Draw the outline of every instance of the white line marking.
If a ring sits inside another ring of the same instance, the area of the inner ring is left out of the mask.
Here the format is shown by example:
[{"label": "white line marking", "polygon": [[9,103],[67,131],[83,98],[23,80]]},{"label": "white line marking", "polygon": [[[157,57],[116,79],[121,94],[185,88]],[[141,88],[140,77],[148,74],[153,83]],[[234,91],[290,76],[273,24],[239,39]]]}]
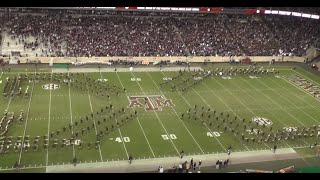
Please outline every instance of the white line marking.
[{"label": "white line marking", "polygon": [[[71,93],[70,90],[71,92],[70,88],[71,90],[70,86],[70,82],[69,80],[68,85],[69,100],[70,107],[69,105],[70,111],[70,120],[71,124],[73,124],[73,120],[72,107]],[[75,158],[75,151],[74,144],[72,145],[73,147],[73,158]],[[73,129],[74,129],[72,125],[71,132],[73,136],[74,132]],[[70,74],[68,69],[68,75],[70,78],[69,74]]]},{"label": "white line marking", "polygon": [[[305,114],[318,123],[320,122],[318,121],[314,118],[308,114],[304,111],[299,108],[298,109]],[[292,104],[297,107],[296,104],[290,101],[285,98],[282,97],[278,92],[274,91],[275,92],[280,96],[281,96],[282,99],[284,99],[291,104]],[[297,96],[290,91],[289,92],[300,99],[301,99],[301,98]],[[278,85],[279,85],[278,83],[271,79],[272,81]],[[282,88],[283,86],[280,85]],[[302,100],[305,102],[303,99]]]},{"label": "white line marking", "polygon": [[[88,91],[87,92],[89,100],[90,107],[91,109],[91,113],[93,113],[93,110],[91,100],[88,86],[87,82],[85,83]],[[101,160],[103,163],[103,159],[101,151],[100,144],[98,144],[99,151]],[[98,135],[97,128],[96,127],[95,120],[93,120],[94,125],[95,129],[96,135]],[[87,74],[85,74],[85,80],[87,80]]]},{"label": "white line marking", "polygon": [[[299,74],[305,78],[318,85],[319,87],[320,85],[318,82],[317,82],[309,78],[295,70],[292,70],[295,72]],[[313,75],[315,74],[313,74],[308,71],[305,72],[307,72]],[[305,69],[300,68],[303,70]]]},{"label": "white line marking", "polygon": [[[282,77],[280,78],[282,79],[288,83],[294,86],[299,90],[312,97],[313,99],[314,97],[309,92],[293,83],[294,82],[291,82],[288,80]],[[320,110],[317,108],[311,105],[311,107],[312,107],[320,112]],[[314,99],[319,102],[320,102],[320,100],[317,98]],[[302,97],[301,99],[303,99]]]},{"label": "white line marking", "polygon": [[[282,108],[283,107],[268,96],[266,95],[262,92],[259,92],[262,94],[266,97],[271,101],[273,102],[273,104],[277,105],[281,108],[288,114],[295,119],[299,121],[298,122],[304,126],[305,126],[305,125],[289,113],[289,112]],[[255,86],[253,85],[245,79],[240,77],[240,79],[241,79],[252,87],[255,88]],[[281,121],[281,119],[277,118],[280,122],[286,126],[287,126],[286,124]],[[303,140],[306,145],[307,143]],[[271,111],[270,113],[272,114]]]},{"label": "white line marking", "polygon": [[[201,151],[203,154],[204,152],[200,146],[191,133],[184,123],[180,118],[176,111],[173,107],[171,107],[175,113],[180,122],[181,122],[190,135]],[[165,98],[165,96],[158,86],[153,79],[149,73],[149,72],[146,71],[146,72],[149,76],[158,89],[162,94],[164,96]]]},{"label": "white line marking", "polygon": [[[124,148],[128,159],[129,159],[129,157],[125,143],[121,132],[120,128],[118,128],[118,131],[122,141],[123,145]],[[103,79],[103,77],[101,72],[99,69],[101,79]],[[117,119],[115,117],[115,122],[118,123]],[[113,114],[114,112],[114,110],[112,109]],[[112,105],[111,101],[110,102]]]},{"label": "white line marking", "polygon": [[[154,112],[157,117],[158,120],[163,128],[165,132],[168,136],[169,137],[170,137],[169,134],[162,123],[161,120],[156,112]],[[171,138],[169,138],[170,141],[178,154],[180,157],[180,154],[176,147]],[[146,95],[141,86],[139,82],[137,81],[136,80],[137,83],[144,95]],[[135,76],[132,71],[131,73],[134,77],[135,79]]]},{"label": "white line marking", "polygon": [[[154,158],[156,157],[154,153],[153,149],[152,149],[148,139],[142,127],[138,117],[137,118],[138,123],[140,127],[140,129],[141,129],[144,136],[150,149],[152,153]],[[116,73],[117,77],[122,87],[123,89],[124,87],[119,76],[117,72]],[[127,92],[126,95],[127,96],[128,96]],[[133,108],[132,111],[134,111]]]},{"label": "white line marking", "polygon": [[[34,81],[36,76],[36,70],[34,73],[33,81],[32,90],[30,96],[29,103],[28,107],[26,120],[25,124],[24,131],[22,139],[22,143],[20,144],[24,144],[24,142],[26,131],[27,124],[29,117],[30,110],[32,97],[35,83]],[[21,160],[22,153],[23,147],[24,146],[21,146],[20,151],[19,157],[18,164],[20,164]]]},{"label": "white line marking", "polygon": [[[49,105],[48,120],[48,131],[47,136],[48,134],[48,139],[50,139],[50,135],[49,136],[50,128],[50,123],[51,107],[52,91],[50,87],[49,92],[50,93],[49,100]],[[48,158],[50,144],[50,140],[48,142],[48,147],[46,153],[46,167],[48,164],[48,160],[49,156]],[[50,84],[52,81],[52,70],[51,73],[51,77]]]},{"label": "white line marking", "polygon": [[[282,122],[281,119],[281,118],[276,117],[270,110],[269,112],[267,108],[263,106],[259,103],[262,107],[266,110],[275,118],[280,122],[287,127],[289,127],[289,126]],[[255,99],[250,93],[244,92],[249,95],[250,98],[257,102],[259,101],[256,101],[256,97]],[[239,89],[243,89],[236,83],[231,81],[231,83],[235,84]],[[287,146],[291,148],[293,148],[285,141],[284,141]],[[254,86],[247,82],[250,86],[256,89],[258,89],[254,87]],[[260,92],[261,94],[268,98],[265,94],[262,93],[264,92]]]}]

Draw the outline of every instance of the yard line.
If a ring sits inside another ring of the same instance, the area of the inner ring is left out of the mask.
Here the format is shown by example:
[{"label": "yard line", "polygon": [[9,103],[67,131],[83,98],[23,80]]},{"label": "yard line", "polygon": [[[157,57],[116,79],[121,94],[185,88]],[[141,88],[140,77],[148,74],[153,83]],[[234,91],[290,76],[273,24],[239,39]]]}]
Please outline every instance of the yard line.
[{"label": "yard line", "polygon": [[33,92],[35,83],[36,71],[34,73],[33,81],[32,90],[30,96],[29,103],[28,107],[26,120],[25,124],[24,131],[22,139],[21,147],[19,157],[18,164],[20,165],[22,153],[24,141],[25,137],[27,124],[29,116],[31,103],[32,97]]},{"label": "yard line", "polygon": [[[118,126],[118,131],[122,141],[123,145],[124,148],[128,159],[129,159],[129,157],[126,146],[125,147],[125,142],[124,142],[122,134],[120,129]],[[100,76],[102,80],[103,78],[101,71],[99,70]],[[118,122],[115,117],[115,122],[118,123]],[[114,110],[112,109],[113,114],[114,112]],[[111,101],[110,99],[110,102],[112,105]]]},{"label": "yard line", "polygon": [[[177,91],[182,98],[186,101],[189,106],[189,107],[193,107],[191,105],[181,93],[181,92],[177,90]],[[214,137],[219,144],[220,144],[222,148],[226,151],[225,147],[224,147],[220,141],[214,136]],[[208,130],[209,130],[211,134],[213,134],[210,128],[204,123],[204,124]],[[162,73],[166,78],[166,76],[162,71]],[[244,144],[243,145],[247,148],[245,149],[249,150]],[[208,106],[212,109],[210,106],[210,105]],[[198,117],[201,119],[203,118]],[[241,144],[242,144],[242,143],[240,140]],[[227,127],[230,129],[228,126]]]},{"label": "yard line", "polygon": [[[71,124],[73,124],[73,120],[72,107],[71,95],[70,90],[71,92],[70,88],[71,90],[70,86],[70,82],[68,82],[69,99],[69,103],[70,107],[69,105],[70,111],[70,120]],[[75,158],[75,151],[74,144],[72,145],[73,147],[73,158]],[[71,129],[72,135],[74,134],[73,127],[72,125]],[[70,77],[69,74],[70,74],[68,69],[68,77]]]},{"label": "yard line", "polygon": [[[298,107],[298,109],[306,115],[310,117],[312,119],[318,123],[319,123],[316,119],[311,116],[304,111],[299,108],[296,104],[290,101],[285,98],[284,99],[282,95],[281,97],[281,93],[280,95],[277,91],[273,90],[276,94],[278,94],[281,98],[285,100],[296,107]],[[263,81],[258,80],[260,83],[266,86],[265,83],[261,82]],[[273,88],[268,88],[271,89]]]},{"label": "yard line", "polygon": [[[151,152],[152,152],[154,158],[156,158],[155,154],[154,153],[153,149],[152,149],[148,139],[143,129],[139,120],[138,116],[137,115],[137,120],[141,130],[146,140]],[[116,73],[117,77],[123,89],[124,89],[124,87],[119,76],[117,72]],[[128,93],[126,93],[126,96],[128,96]],[[134,111],[133,108],[132,111]]]},{"label": "yard line", "polygon": [[[86,81],[86,86],[88,91],[88,95],[90,107],[91,109],[91,113],[93,113],[93,111],[90,95],[88,85],[88,84]],[[100,144],[98,144],[99,151],[101,160],[103,163],[103,159],[101,151]],[[94,118],[93,121],[95,129],[96,135],[98,135],[97,129],[96,126]],[[87,81],[87,72],[85,75],[85,80]]]},{"label": "yard line", "polygon": [[[309,103],[305,101],[305,100],[294,93],[288,90],[283,86],[275,81],[271,78],[268,78],[272,80],[270,81],[272,81],[283,88],[284,89],[293,95],[307,104],[309,104]],[[320,112],[320,110],[317,108],[311,105],[309,106],[313,107],[316,111]],[[281,79],[283,79],[282,77]]]},{"label": "yard line", "polygon": [[[12,100],[13,96],[10,96],[10,97],[6,110],[8,110]],[[14,91],[18,82],[17,80],[14,85],[13,91]],[[18,76],[19,78],[20,74],[19,72]],[[9,91],[9,96],[11,94]]]},{"label": "yard line", "polygon": [[[52,91],[50,87],[49,92],[50,93],[49,100],[49,105],[48,120],[48,133],[47,133],[49,140],[50,138],[50,120],[51,116],[50,118],[51,112],[51,107]],[[50,139],[48,142],[48,147],[46,153],[46,167],[48,164],[48,158],[50,143]],[[50,84],[52,81],[52,70],[51,73],[51,77]]]},{"label": "yard line", "polygon": [[[296,118],[289,113],[289,112],[282,108],[283,107],[268,96],[266,95],[262,92],[261,92],[263,95],[273,102],[273,104],[276,104],[277,105],[285,111],[286,111],[287,115],[288,114],[295,119],[301,124],[305,127],[307,127],[305,125]],[[255,86],[254,86],[246,80],[244,78],[240,78],[245,82],[251,86],[255,88]],[[307,143],[307,142],[303,140],[306,145]],[[281,120],[279,121],[281,122],[285,125]]]},{"label": "yard line", "polygon": [[[241,101],[235,96],[231,93],[230,92],[230,91],[223,86],[220,82],[213,78],[216,82],[230,94],[234,97],[243,105],[245,106],[243,107],[246,107],[252,114],[256,116],[256,114]],[[232,110],[232,111],[236,116],[241,117],[231,109],[233,108],[231,108],[217,95],[212,90],[212,89],[209,88],[205,83],[201,82],[201,83],[209,89],[211,90],[212,94],[213,92],[215,95],[215,96],[219,98],[219,100],[225,104],[230,110]],[[270,148],[267,144],[263,142],[265,146],[266,145],[269,149]]]},{"label": "yard line", "polygon": [[[290,127],[282,121],[281,122],[281,118],[276,117],[271,111],[268,111],[268,109],[266,107],[262,106],[266,110],[275,118],[280,122],[287,127]],[[254,99],[254,101],[258,102],[250,93],[244,92],[247,94],[252,98],[250,99]],[[241,87],[232,81],[231,82],[236,85],[239,89],[243,89]],[[293,148],[285,141],[284,140],[285,144],[287,144],[288,147]],[[248,83],[250,86],[256,89],[259,89],[257,88],[256,88],[252,85]],[[260,92],[261,94],[268,98],[266,95],[261,92]],[[306,143],[305,140],[304,142]]]},{"label": "yard line", "polygon": [[2,70],[0,77],[1,80],[3,73],[3,72]]},{"label": "yard line", "polygon": [[[285,98],[282,97],[281,94],[277,93],[279,92],[273,91],[281,97],[281,98],[285,100],[291,104],[294,104],[292,105],[297,106],[295,104],[290,101],[289,101]],[[298,121],[303,125],[306,126],[301,122],[299,121],[301,120],[299,120],[295,117],[290,114],[289,112],[284,109],[288,114]],[[269,86],[265,85],[265,83],[264,83],[258,79],[258,83],[259,81],[261,85],[262,84],[267,87]],[[309,115],[305,113],[305,112],[300,109],[299,110],[309,116],[314,120],[317,121]],[[280,107],[282,106],[280,105],[279,105]],[[245,78],[244,80],[246,81]],[[270,87],[269,89],[271,89]]]},{"label": "yard line", "polygon": [[[200,146],[191,133],[184,123],[180,118],[176,111],[173,107],[171,107],[180,121],[188,132],[194,141],[197,145],[201,151],[203,154],[204,152]],[[148,74],[150,73],[146,71],[146,72],[149,76],[153,82],[156,86],[163,96],[165,95],[163,93],[158,86],[154,81],[150,74]]]},{"label": "yard line", "polygon": [[[312,98],[314,96],[307,91],[301,88],[295,84],[282,77],[280,78],[282,79],[294,86],[298,89],[307,94],[308,96],[309,94]],[[317,98],[314,99],[320,102],[320,100]]]},{"label": "yard line", "polygon": [[[170,137],[169,134],[162,123],[161,120],[156,112],[154,112],[158,119],[164,130],[168,136],[169,137]],[[171,138],[169,138],[170,141],[178,154],[179,156],[180,154],[176,147]],[[139,82],[137,81],[136,81],[144,95],[146,95],[141,86]],[[132,71],[131,73],[134,77],[136,79],[135,75],[134,75]]]},{"label": "yard line", "polygon": [[[309,78],[295,70],[291,70],[299,74],[305,78],[318,85],[319,87],[320,85],[318,82],[317,82]],[[310,74],[315,75],[313,74],[308,71],[305,72],[308,72]],[[304,69],[303,68],[303,70],[304,70]]]}]

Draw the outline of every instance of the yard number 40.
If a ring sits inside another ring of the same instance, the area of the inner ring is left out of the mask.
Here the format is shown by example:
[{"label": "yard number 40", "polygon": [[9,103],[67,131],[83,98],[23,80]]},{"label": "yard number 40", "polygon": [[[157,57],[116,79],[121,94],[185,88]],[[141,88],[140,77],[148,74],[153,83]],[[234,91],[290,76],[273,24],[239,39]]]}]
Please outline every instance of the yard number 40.
[{"label": "yard number 40", "polygon": [[[130,138],[128,137],[123,137],[123,141],[126,142],[130,142]],[[114,140],[120,143],[122,142],[122,141],[121,137],[118,137]]]}]

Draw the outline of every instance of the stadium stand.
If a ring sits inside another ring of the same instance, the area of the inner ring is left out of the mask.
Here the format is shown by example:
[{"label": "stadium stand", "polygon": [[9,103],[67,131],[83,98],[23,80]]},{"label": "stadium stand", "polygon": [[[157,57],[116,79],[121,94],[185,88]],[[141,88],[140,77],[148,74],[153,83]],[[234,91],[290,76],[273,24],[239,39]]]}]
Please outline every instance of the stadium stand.
[{"label": "stadium stand", "polygon": [[45,15],[39,10],[32,14],[29,9],[28,13],[18,11],[10,14],[10,18],[6,24],[7,34],[4,39],[2,51],[6,54],[15,51],[21,52],[21,56],[70,57],[79,57],[138,56],[237,56],[241,55],[256,56],[303,56],[308,48],[319,45],[320,29],[320,24],[314,19],[291,17],[255,15],[213,14],[201,14],[183,13],[179,14],[160,12],[123,12],[119,16],[119,12],[97,11],[83,11],[79,15],[80,11],[66,10],[51,10]]}]

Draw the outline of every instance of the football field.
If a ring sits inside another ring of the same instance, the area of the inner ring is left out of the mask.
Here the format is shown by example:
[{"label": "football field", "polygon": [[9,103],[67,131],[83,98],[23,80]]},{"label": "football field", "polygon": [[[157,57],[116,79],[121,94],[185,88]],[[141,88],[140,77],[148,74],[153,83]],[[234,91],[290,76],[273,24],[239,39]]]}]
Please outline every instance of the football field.
[{"label": "football field", "polygon": [[[179,157],[182,150],[185,155],[194,155],[226,153],[230,145],[233,152],[272,149],[276,144],[278,148],[289,148],[306,147],[319,141],[320,127],[320,97],[310,92],[316,92],[317,86],[320,90],[320,77],[299,67],[294,70],[288,66],[271,66],[280,73],[248,75],[242,74],[204,77],[204,73],[169,71],[149,71],[145,70],[128,72],[102,72],[97,67],[96,72],[80,72],[54,73],[49,69],[35,71],[29,68],[28,72],[21,69],[14,69],[10,72],[6,71],[0,72],[0,89],[4,90],[8,76],[10,80],[7,88],[9,93],[5,96],[1,94],[0,101],[1,125],[0,134],[2,148],[0,156],[0,169],[11,169],[17,161],[21,167],[42,167],[72,163],[74,157],[80,163],[115,161],[127,160],[130,155],[136,160],[141,159],[172,157]],[[19,80],[14,81],[14,77],[21,77],[21,85]],[[23,112],[21,121],[18,117]],[[18,95],[19,86],[22,92]],[[10,91],[15,91],[11,97]],[[14,112],[14,117],[8,122]]]}]

